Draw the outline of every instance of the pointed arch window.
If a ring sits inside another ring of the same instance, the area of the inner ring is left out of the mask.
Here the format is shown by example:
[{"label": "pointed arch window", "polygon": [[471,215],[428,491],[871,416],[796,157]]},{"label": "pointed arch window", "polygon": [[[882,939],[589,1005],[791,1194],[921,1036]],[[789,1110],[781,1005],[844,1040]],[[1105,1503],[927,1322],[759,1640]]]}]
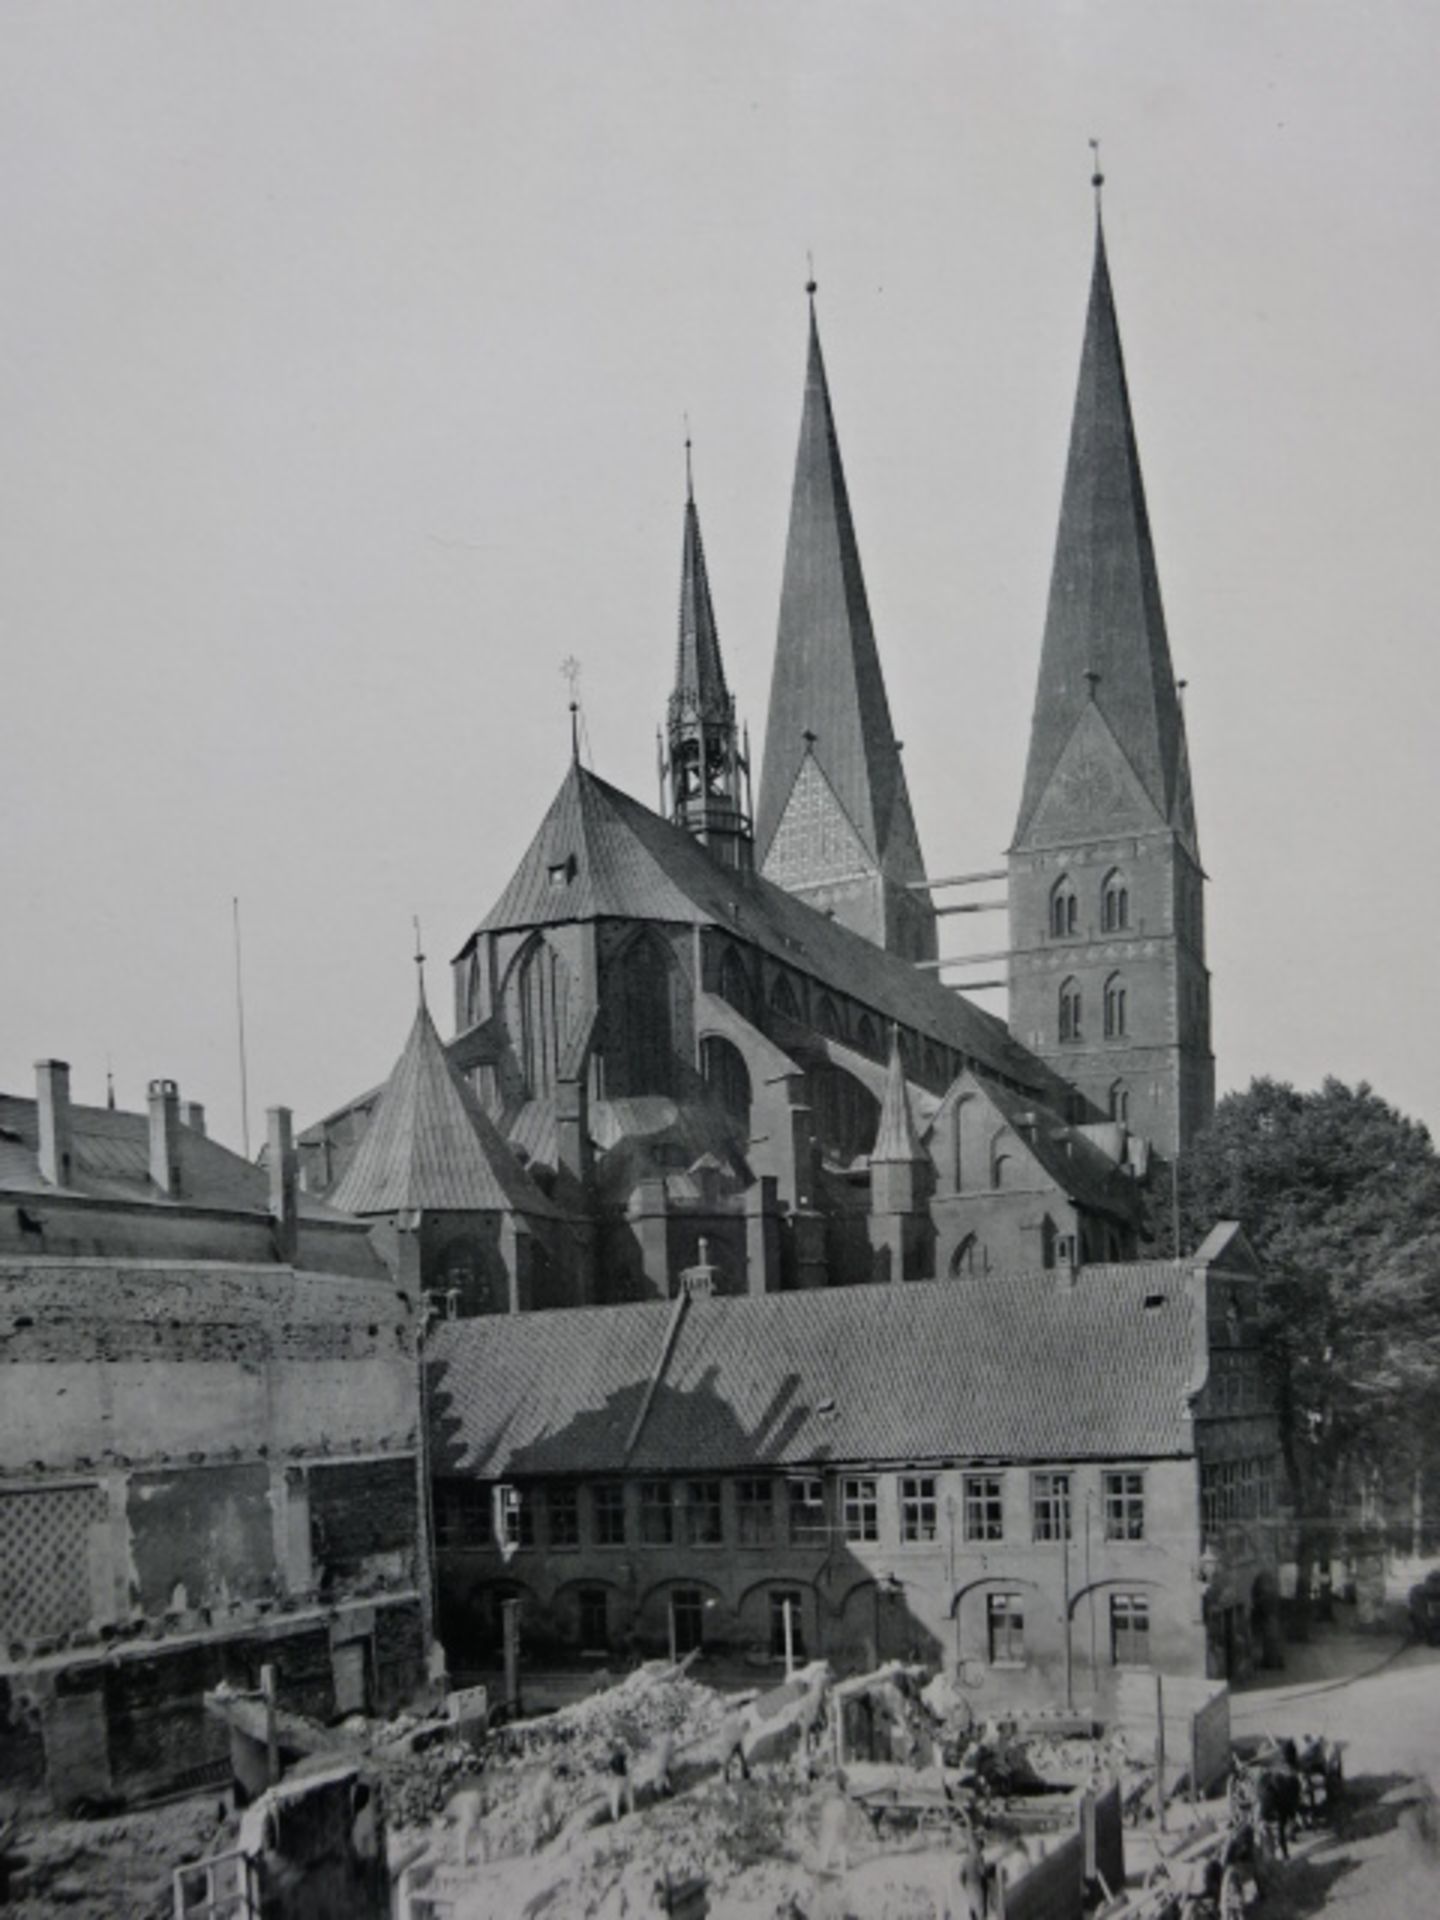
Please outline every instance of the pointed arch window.
[{"label": "pointed arch window", "polygon": [[1107,1039],[1124,1038],[1127,1031],[1127,990],[1122,976],[1116,972],[1107,979],[1104,991],[1103,1012],[1104,1034]]},{"label": "pointed arch window", "polygon": [[1102,885],[1101,910],[1102,930],[1107,933],[1126,931],[1129,926],[1129,902],[1128,883],[1120,870],[1114,869],[1107,875]]},{"label": "pointed arch window", "polygon": [[820,1033],[829,1038],[838,1039],[842,1037],[840,1020],[833,1002],[828,995],[822,995],[818,1004],[815,1023]]},{"label": "pointed arch window", "polygon": [[951,1278],[970,1278],[985,1273],[988,1269],[988,1257],[987,1250],[974,1233],[969,1233],[960,1241],[950,1259],[949,1270]]},{"label": "pointed arch window", "polygon": [[873,1057],[879,1053],[879,1044],[876,1026],[868,1014],[862,1014],[859,1019],[856,1031],[856,1041],[860,1050]]},{"label": "pointed arch window", "polygon": [[1060,1042],[1079,1042],[1082,1037],[1082,998],[1080,986],[1077,980],[1070,976],[1061,984],[1058,997],[1058,1029]]},{"label": "pointed arch window", "polygon": [[1128,1088],[1123,1080],[1116,1080],[1110,1088],[1108,1098],[1109,1116],[1112,1121],[1128,1125],[1130,1097]]},{"label": "pointed arch window", "polygon": [[747,1020],[753,1019],[754,993],[750,976],[739,951],[732,946],[727,946],[721,959],[718,977],[719,996]]},{"label": "pointed arch window", "polygon": [[1078,898],[1073,884],[1067,874],[1055,882],[1050,895],[1049,926],[1051,937],[1060,938],[1076,935],[1078,929]]},{"label": "pointed arch window", "polygon": [[788,978],[783,973],[777,975],[771,987],[769,1002],[772,1011],[790,1019],[797,1020],[801,1018],[800,1006],[794,990]]}]

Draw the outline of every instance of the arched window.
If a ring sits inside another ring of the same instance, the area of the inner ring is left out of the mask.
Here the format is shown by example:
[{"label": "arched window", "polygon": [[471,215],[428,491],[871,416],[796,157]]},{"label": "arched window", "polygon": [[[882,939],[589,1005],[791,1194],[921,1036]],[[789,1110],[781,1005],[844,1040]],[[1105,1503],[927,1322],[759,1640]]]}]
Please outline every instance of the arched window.
[{"label": "arched window", "polygon": [[1002,1128],[994,1134],[990,1144],[990,1183],[992,1188],[999,1189],[1005,1185],[1013,1157],[1008,1150],[1013,1144],[1013,1136],[1008,1128]]},{"label": "arched window", "polygon": [[1107,875],[1102,885],[1101,915],[1103,932],[1109,933],[1127,930],[1129,923],[1129,898],[1127,881],[1117,868]]},{"label": "arched window", "polygon": [[660,940],[647,934],[627,945],[616,958],[606,983],[605,1089],[608,1097],[668,1095],[675,1091],[677,971],[669,951]]},{"label": "arched window", "polygon": [[797,1020],[801,1018],[800,1008],[795,992],[788,979],[784,974],[777,974],[771,989],[769,1003],[772,1011],[787,1018]]},{"label": "arched window", "polygon": [[825,1157],[834,1164],[848,1167],[869,1153],[876,1142],[880,1105],[867,1088],[845,1071],[825,1062],[812,1068],[807,1077],[807,1098],[812,1110],[811,1126]]},{"label": "arched window", "polygon": [[1129,1090],[1123,1080],[1118,1080],[1110,1087],[1108,1099],[1109,1116],[1112,1121],[1128,1125],[1129,1115]]},{"label": "arched window", "polygon": [[726,1111],[748,1126],[752,1094],[750,1077],[743,1055],[730,1041],[721,1036],[711,1035],[703,1039],[701,1045],[701,1070],[704,1078]]},{"label": "arched window", "polygon": [[523,951],[509,974],[505,996],[505,1018],[510,1042],[530,1096],[541,1098],[553,1088],[558,1072],[558,1062],[568,1030],[570,971],[563,957],[538,934]]},{"label": "arched window", "polygon": [[1058,1001],[1059,1013],[1059,1038],[1061,1042],[1079,1042],[1082,1037],[1082,1001],[1079,983],[1071,976],[1060,985]]},{"label": "arched window", "polygon": [[1110,976],[1105,985],[1104,994],[1104,1033],[1106,1038],[1120,1038],[1126,1035],[1127,995],[1122,976],[1117,973]]},{"label": "arched window", "polygon": [[868,1014],[861,1014],[856,1029],[856,1042],[860,1050],[873,1057],[879,1052],[879,1045],[876,1027]]},{"label": "arched window", "polygon": [[830,1038],[837,1039],[842,1038],[840,1021],[834,1004],[828,995],[822,995],[818,1004],[815,1023],[820,1033]]},{"label": "arched window", "polygon": [[1078,929],[1078,904],[1076,892],[1068,876],[1062,876],[1053,886],[1050,897],[1050,932],[1052,937],[1060,938],[1074,935]]},{"label": "arched window", "polygon": [[748,1020],[753,1020],[754,996],[752,981],[739,952],[733,947],[727,947],[722,955],[717,982],[719,997]]},{"label": "arched window", "polygon": [[982,1274],[988,1270],[988,1256],[986,1248],[978,1240],[974,1233],[965,1236],[957,1246],[950,1260],[949,1273],[952,1278],[968,1278]]}]

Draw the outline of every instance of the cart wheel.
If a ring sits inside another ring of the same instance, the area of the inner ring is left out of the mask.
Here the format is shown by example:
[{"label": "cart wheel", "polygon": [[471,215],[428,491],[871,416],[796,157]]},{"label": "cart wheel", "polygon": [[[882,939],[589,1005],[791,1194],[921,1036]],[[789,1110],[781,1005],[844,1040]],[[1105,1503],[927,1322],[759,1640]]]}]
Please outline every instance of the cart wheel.
[{"label": "cart wheel", "polygon": [[1236,1868],[1232,1866],[1226,1869],[1222,1879],[1220,1893],[1220,1920],[1244,1920],[1245,1910],[1245,1899],[1240,1875]]}]

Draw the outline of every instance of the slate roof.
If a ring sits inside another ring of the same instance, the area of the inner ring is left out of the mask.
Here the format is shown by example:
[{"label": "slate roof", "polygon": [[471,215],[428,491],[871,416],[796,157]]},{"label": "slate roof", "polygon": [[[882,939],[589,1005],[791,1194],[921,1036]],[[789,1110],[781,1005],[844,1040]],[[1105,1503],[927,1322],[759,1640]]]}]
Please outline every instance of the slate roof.
[{"label": "slate roof", "polygon": [[513,1212],[553,1219],[559,1211],[530,1178],[453,1067],[422,998],[403,1051],[385,1087],[371,1121],[333,1195],[335,1204],[361,1216],[388,1214],[399,1210]]},{"label": "slate roof", "polygon": [[670,1301],[446,1322],[430,1338],[429,1398],[435,1470],[487,1478],[548,1474],[716,1470],[870,1460],[1142,1458],[1191,1454],[1190,1397],[1198,1388],[1197,1349],[1203,1333],[1188,1265],[1146,1263],[1086,1268],[1073,1283],[1053,1273],[689,1301],[637,1444],[627,1460],[625,1444],[665,1346],[675,1306]]},{"label": "slate roof", "polygon": [[[1194,816],[1181,710],[1175,684],[1103,233],[1097,223],[1093,270],[1023,794],[1015,842],[1022,845],[1073,729],[1092,696],[1160,815],[1194,840]],[[1092,692],[1087,673],[1099,675]]]},{"label": "slate roof", "polygon": [[888,1018],[943,1042],[1026,1087],[1057,1090],[1062,1082],[1012,1038],[1004,1024],[912,964],[880,948],[757,874],[741,873],[716,861],[692,835],[668,822],[573,761],[544,820],[502,895],[456,958],[466,956],[481,933],[608,917],[721,927]]},{"label": "slate roof", "polygon": [[797,457],[757,814],[756,857],[763,866],[806,754],[806,733],[813,733],[815,760],[872,859],[899,884],[925,879],[924,868],[876,645],[812,300],[804,401]]},{"label": "slate roof", "polygon": [[[93,1199],[149,1203],[162,1208],[207,1208],[269,1214],[269,1180],[266,1172],[219,1142],[182,1124],[180,1130],[181,1193],[171,1198],[150,1181],[149,1114],[70,1103],[72,1138],[71,1181],[62,1191]],[[0,1094],[0,1190],[41,1194],[57,1191],[41,1175],[38,1163],[38,1119],[35,1099]],[[330,1205],[301,1190],[297,1199],[302,1220],[341,1222],[345,1217]]]}]

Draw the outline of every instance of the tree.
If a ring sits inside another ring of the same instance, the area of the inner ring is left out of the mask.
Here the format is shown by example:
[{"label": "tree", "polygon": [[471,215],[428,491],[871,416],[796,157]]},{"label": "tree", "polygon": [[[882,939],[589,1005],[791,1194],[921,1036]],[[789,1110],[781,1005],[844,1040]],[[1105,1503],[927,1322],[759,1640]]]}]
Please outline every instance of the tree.
[{"label": "tree", "polygon": [[[1264,1077],[1220,1102],[1212,1124],[1176,1164],[1182,1247],[1191,1251],[1220,1218],[1241,1221],[1266,1266],[1261,1324],[1276,1391],[1286,1465],[1301,1530],[1301,1561],[1308,1561],[1329,1531],[1378,1495],[1390,1512],[1406,1511],[1440,1458],[1440,1163],[1426,1127],[1404,1116],[1362,1083],[1352,1088],[1332,1077],[1315,1093]],[[1150,1245],[1157,1254],[1173,1253],[1171,1169],[1162,1169],[1148,1196]]]}]

